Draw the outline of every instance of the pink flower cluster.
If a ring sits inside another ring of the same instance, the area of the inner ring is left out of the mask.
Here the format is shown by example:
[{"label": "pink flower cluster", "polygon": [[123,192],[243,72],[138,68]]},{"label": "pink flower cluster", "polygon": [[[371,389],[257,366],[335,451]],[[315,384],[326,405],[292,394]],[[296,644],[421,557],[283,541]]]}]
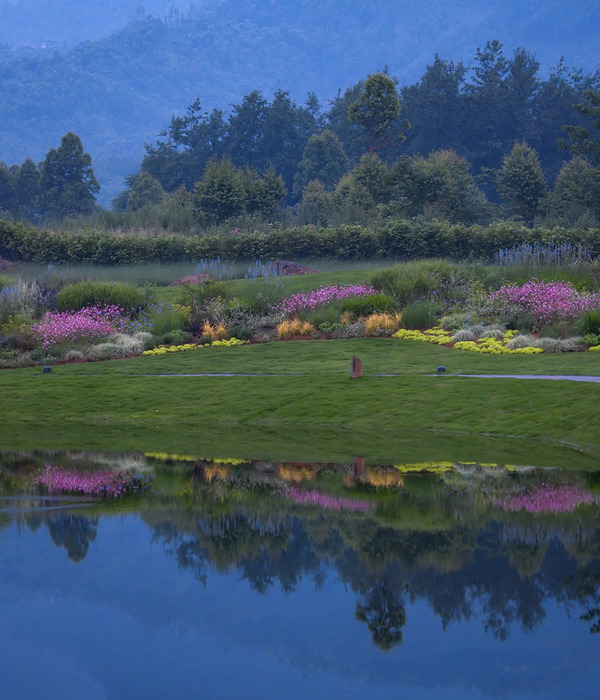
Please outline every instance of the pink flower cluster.
[{"label": "pink flower cluster", "polygon": [[527,512],[539,514],[546,513],[566,513],[571,512],[581,505],[596,503],[594,496],[577,485],[560,487],[552,487],[544,484],[529,492],[512,496],[506,499],[494,501],[495,505],[501,506],[506,511],[513,511],[526,510]]},{"label": "pink flower cluster", "polygon": [[73,469],[69,470],[46,464],[44,472],[33,480],[34,484],[45,486],[50,493],[58,493],[65,492],[82,494],[92,496],[107,496],[118,497],[128,492],[141,490],[141,483],[139,477],[118,472],[102,471],[95,471],[83,473]]},{"label": "pink flower cluster", "polygon": [[338,497],[315,490],[301,490],[294,487],[291,487],[281,492],[288,499],[299,504],[314,505],[333,510],[348,510],[360,512],[366,512],[371,508],[372,504],[367,501],[353,500],[342,497]]},{"label": "pink flower cluster", "polygon": [[309,292],[304,292],[298,293],[284,299],[276,308],[286,312],[292,314],[300,310],[314,310],[320,306],[339,299],[343,299],[354,296],[365,297],[375,294],[376,290],[371,287],[364,284],[358,285],[348,285],[344,286],[336,285],[318,288]]},{"label": "pink flower cluster", "polygon": [[522,285],[506,285],[487,297],[491,301],[499,301],[508,305],[516,306],[533,316],[535,320],[541,323],[547,323],[557,320],[573,319],[579,316],[582,312],[600,308],[600,294],[580,293],[568,282],[543,282],[533,279]]},{"label": "pink flower cluster", "polygon": [[43,347],[47,348],[54,344],[66,341],[73,342],[84,339],[99,338],[125,329],[125,315],[123,309],[114,305],[100,306],[85,307],[77,311],[55,312],[47,312],[40,322],[31,326],[32,330],[41,337]]}]

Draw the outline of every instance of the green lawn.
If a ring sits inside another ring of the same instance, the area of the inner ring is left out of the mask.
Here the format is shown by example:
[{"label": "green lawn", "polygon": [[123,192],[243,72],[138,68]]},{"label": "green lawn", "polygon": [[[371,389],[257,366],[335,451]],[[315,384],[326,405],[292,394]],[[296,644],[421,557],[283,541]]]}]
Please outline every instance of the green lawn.
[{"label": "green lawn", "polygon": [[[281,296],[290,295],[302,291],[310,291],[321,286],[359,284],[369,280],[377,270],[365,268],[361,269],[339,270],[302,275],[288,276],[269,279],[268,284],[272,285],[281,291]],[[245,298],[256,295],[255,288],[264,283],[263,279],[238,279],[225,282],[231,297],[239,297]],[[177,300],[181,292],[180,287],[157,287],[154,292],[156,301],[173,303]]]},{"label": "green lawn", "polygon": [[[363,339],[342,341],[302,341],[228,348],[211,348],[159,357],[57,366],[47,375],[38,368],[0,371],[0,420],[3,449],[82,449],[167,451],[209,456],[238,456],[304,460],[346,460],[359,454],[371,462],[406,462],[439,459],[600,468],[600,385],[564,381],[460,378],[451,374],[600,374],[600,356],[591,352],[528,356],[478,355],[415,342],[386,339]],[[261,373],[268,376],[232,377],[177,377],[156,375],[204,372]],[[350,359],[354,354],[363,360],[366,376],[358,380],[349,379]],[[450,376],[430,376],[441,363],[447,367]]]}]

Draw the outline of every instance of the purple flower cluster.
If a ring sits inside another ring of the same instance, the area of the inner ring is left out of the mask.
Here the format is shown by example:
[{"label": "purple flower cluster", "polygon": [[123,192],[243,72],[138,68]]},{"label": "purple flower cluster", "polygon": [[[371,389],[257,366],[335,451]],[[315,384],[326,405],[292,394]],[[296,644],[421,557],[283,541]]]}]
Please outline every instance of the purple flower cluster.
[{"label": "purple flower cluster", "polygon": [[47,312],[40,322],[31,326],[32,330],[40,336],[44,349],[52,345],[66,341],[73,342],[84,339],[100,338],[125,329],[126,322],[124,310],[116,305],[102,306],[85,307],[77,311],[55,312]]},{"label": "purple flower cluster", "polygon": [[103,471],[95,471],[83,473],[73,469],[69,470],[46,464],[44,472],[36,477],[32,483],[45,486],[50,493],[60,493],[64,492],[82,494],[92,496],[108,496],[117,497],[130,492],[142,490],[145,485],[139,476],[117,472]]},{"label": "purple flower cluster", "polygon": [[367,512],[373,505],[367,501],[353,500],[342,497],[338,497],[315,490],[302,490],[294,487],[290,487],[281,492],[288,499],[299,504],[314,505],[333,510],[349,510],[357,512]]},{"label": "purple flower cluster", "polygon": [[490,302],[498,301],[510,306],[515,306],[532,315],[537,322],[548,323],[553,321],[573,319],[579,316],[582,312],[600,308],[600,294],[580,293],[568,282],[544,282],[533,279],[522,285],[504,285],[497,291],[487,297]]},{"label": "purple flower cluster", "polygon": [[300,310],[314,310],[318,307],[333,301],[354,296],[365,297],[375,294],[377,290],[364,284],[347,286],[334,285],[326,287],[321,287],[315,290],[298,293],[284,299],[276,308],[290,314],[295,313]]},{"label": "purple flower cluster", "polygon": [[526,510],[527,512],[539,514],[546,513],[566,513],[571,512],[581,505],[596,503],[594,496],[577,485],[558,487],[554,487],[543,484],[531,491],[511,496],[503,500],[495,500],[494,504],[500,506],[506,511],[513,511]]}]

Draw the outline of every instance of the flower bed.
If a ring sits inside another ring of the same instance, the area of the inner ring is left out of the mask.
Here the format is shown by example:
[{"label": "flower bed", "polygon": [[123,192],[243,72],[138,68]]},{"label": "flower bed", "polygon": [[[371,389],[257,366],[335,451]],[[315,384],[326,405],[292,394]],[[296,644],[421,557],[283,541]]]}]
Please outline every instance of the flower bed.
[{"label": "flower bed", "polygon": [[343,286],[337,285],[322,287],[312,291],[298,293],[284,299],[281,303],[276,306],[274,310],[283,311],[289,314],[294,314],[301,310],[308,310],[313,311],[323,305],[333,301],[355,296],[363,297],[370,296],[377,292],[374,288],[365,284],[358,285],[349,285]]},{"label": "flower bed", "polygon": [[543,282],[533,279],[522,285],[505,285],[487,297],[490,304],[499,303],[505,307],[511,307],[531,315],[535,322],[539,324],[548,324],[558,321],[575,319],[582,313],[600,308],[600,294],[584,293],[579,292],[568,282]]},{"label": "flower bed", "polygon": [[74,343],[78,341],[101,338],[116,332],[123,332],[126,326],[126,322],[123,308],[112,306],[99,306],[85,307],[75,312],[71,311],[63,312],[47,312],[40,322],[32,325],[31,329],[38,335],[45,350],[53,345],[65,342]]}]

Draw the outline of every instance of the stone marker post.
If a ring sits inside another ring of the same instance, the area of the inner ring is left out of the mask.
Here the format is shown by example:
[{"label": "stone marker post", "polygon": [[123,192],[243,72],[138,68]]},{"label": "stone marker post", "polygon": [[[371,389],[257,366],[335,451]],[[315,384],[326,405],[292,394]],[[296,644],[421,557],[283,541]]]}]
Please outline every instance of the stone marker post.
[{"label": "stone marker post", "polygon": [[363,368],[362,361],[357,357],[352,357],[351,364],[352,378],[358,378],[363,377]]}]

